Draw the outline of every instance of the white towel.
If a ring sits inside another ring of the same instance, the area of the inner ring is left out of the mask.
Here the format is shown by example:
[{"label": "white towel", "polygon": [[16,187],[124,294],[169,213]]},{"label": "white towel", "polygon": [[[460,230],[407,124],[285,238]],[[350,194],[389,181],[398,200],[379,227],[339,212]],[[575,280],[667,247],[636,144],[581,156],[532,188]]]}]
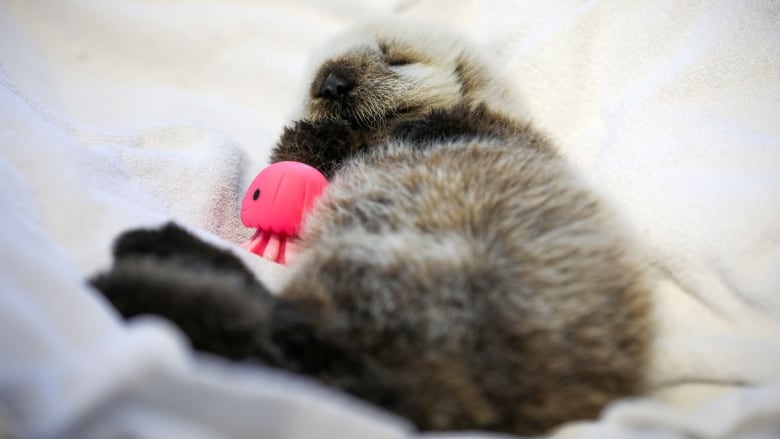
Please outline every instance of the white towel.
[{"label": "white towel", "polygon": [[[254,369],[236,368],[193,356],[178,332],[160,320],[144,319],[127,326],[84,283],[84,278],[109,265],[111,240],[121,231],[175,219],[214,243],[231,248],[252,233],[238,221],[238,201],[250,179],[263,167],[270,148],[293,108],[309,52],[329,35],[359,20],[391,12],[446,21],[470,35],[506,67],[534,120],[607,198],[635,231],[664,278],[656,294],[660,330],[654,353],[653,382],[659,389],[654,398],[618,402],[598,421],[561,430],[562,437],[639,437],[649,428],[670,438],[683,433],[705,438],[772,436],[780,427],[780,214],[780,9],[775,1],[622,2],[617,0],[566,1],[316,0],[250,2],[218,0],[147,1],[6,1],[0,4],[0,232],[0,431],[26,437],[101,437],[123,432],[135,437],[256,437],[260,430],[270,437],[406,437],[412,434],[406,424],[314,386]],[[283,276],[275,265],[242,253],[263,280],[273,285]]]}]

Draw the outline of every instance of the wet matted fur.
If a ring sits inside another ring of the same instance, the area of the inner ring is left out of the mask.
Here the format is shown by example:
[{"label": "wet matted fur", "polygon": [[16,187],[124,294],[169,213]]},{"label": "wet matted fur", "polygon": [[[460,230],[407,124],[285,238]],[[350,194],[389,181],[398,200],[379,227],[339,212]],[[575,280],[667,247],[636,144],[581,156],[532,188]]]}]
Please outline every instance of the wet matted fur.
[{"label": "wet matted fur", "polygon": [[114,267],[92,280],[125,317],[148,313],[162,315],[180,326],[197,348],[235,359],[251,359],[315,378],[407,418],[423,430],[482,429],[524,434],[542,433],[566,421],[592,418],[611,400],[642,391],[651,334],[649,288],[644,266],[609,209],[570,168],[543,135],[509,111],[514,106],[508,86],[467,44],[447,31],[416,23],[392,21],[360,28],[337,39],[319,56],[299,117],[284,130],[272,154],[272,160],[300,160],[322,169],[332,183],[304,227],[299,253],[290,265],[290,280],[276,296],[270,294],[232,254],[203,243],[176,226],[127,232],[116,241]]}]

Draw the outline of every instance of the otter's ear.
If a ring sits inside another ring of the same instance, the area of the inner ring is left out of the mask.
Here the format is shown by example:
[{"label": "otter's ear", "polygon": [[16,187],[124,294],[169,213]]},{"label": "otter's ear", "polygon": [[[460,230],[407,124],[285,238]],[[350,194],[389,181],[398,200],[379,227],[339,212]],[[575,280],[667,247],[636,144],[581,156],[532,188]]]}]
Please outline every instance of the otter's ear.
[{"label": "otter's ear", "polygon": [[348,122],[328,120],[326,121],[298,121],[285,128],[280,138],[271,153],[270,159],[272,163],[283,161],[296,161],[304,163],[316,168],[329,179],[333,176],[336,170],[350,157],[357,153],[362,148],[362,142],[358,133],[352,129]]}]

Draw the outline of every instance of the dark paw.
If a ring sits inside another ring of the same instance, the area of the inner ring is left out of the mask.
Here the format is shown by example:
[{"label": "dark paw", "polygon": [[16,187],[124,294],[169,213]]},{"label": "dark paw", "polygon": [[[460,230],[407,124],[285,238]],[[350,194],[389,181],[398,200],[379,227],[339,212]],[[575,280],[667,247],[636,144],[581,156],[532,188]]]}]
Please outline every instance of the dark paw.
[{"label": "dark paw", "polygon": [[115,264],[112,269],[93,278],[91,282],[125,319],[141,315],[155,315],[165,318],[180,328],[190,340],[194,348],[234,359],[261,358],[264,352],[258,346],[258,335],[267,328],[273,298],[260,284],[248,285],[225,271],[188,271],[173,263],[150,259],[128,259]]},{"label": "dark paw", "polygon": [[115,259],[111,269],[93,277],[89,282],[126,318],[147,314],[162,316],[177,325],[191,340],[195,348],[234,359],[257,358],[267,355],[258,344],[258,335],[266,330],[274,300],[269,292],[237,258],[227,251],[211,246],[173,223],[156,230],[135,230],[122,234],[114,244]]},{"label": "dark paw", "polygon": [[511,120],[499,114],[492,112],[483,105],[474,107],[467,105],[459,105],[450,109],[437,109],[432,111],[426,116],[418,119],[402,122],[395,126],[390,135],[392,139],[403,141],[422,148],[431,145],[453,140],[465,139],[478,137],[495,138],[505,138],[517,132],[518,128]]},{"label": "dark paw", "polygon": [[297,121],[292,126],[286,127],[271,154],[271,162],[288,161],[300,161],[316,168],[330,179],[338,168],[348,159],[363,149],[365,145],[361,134],[353,129],[347,121]]},{"label": "dark paw", "polygon": [[137,229],[126,232],[119,236],[114,244],[113,254],[117,261],[130,258],[150,258],[176,263],[184,268],[193,270],[208,269],[237,272],[246,277],[253,278],[251,273],[238,258],[228,251],[206,243],[187,231],[173,223],[169,223],[159,229]]}]

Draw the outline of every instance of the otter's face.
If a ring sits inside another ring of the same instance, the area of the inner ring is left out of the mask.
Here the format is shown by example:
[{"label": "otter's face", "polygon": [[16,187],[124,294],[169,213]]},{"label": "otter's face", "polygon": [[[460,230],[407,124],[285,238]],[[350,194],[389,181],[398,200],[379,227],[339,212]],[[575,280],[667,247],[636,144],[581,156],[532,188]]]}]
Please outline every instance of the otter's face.
[{"label": "otter's face", "polygon": [[363,26],[332,40],[316,53],[304,96],[295,121],[285,129],[271,154],[271,162],[290,160],[303,162],[315,167],[330,179],[346,160],[377,145],[385,144],[398,123],[424,117],[434,109],[449,109],[459,104],[489,101],[498,102],[506,94],[495,80],[496,75],[474,51],[455,34],[432,25],[402,20],[390,20]]},{"label": "otter's face", "polygon": [[310,120],[342,120],[357,128],[369,130],[379,128],[394,120],[427,114],[431,109],[452,106],[461,101],[465,93],[464,77],[467,67],[465,63],[467,49],[456,36],[443,32],[434,32],[420,24],[393,21],[358,29],[335,40],[328,47],[329,51],[319,60],[304,103],[303,118]]}]

